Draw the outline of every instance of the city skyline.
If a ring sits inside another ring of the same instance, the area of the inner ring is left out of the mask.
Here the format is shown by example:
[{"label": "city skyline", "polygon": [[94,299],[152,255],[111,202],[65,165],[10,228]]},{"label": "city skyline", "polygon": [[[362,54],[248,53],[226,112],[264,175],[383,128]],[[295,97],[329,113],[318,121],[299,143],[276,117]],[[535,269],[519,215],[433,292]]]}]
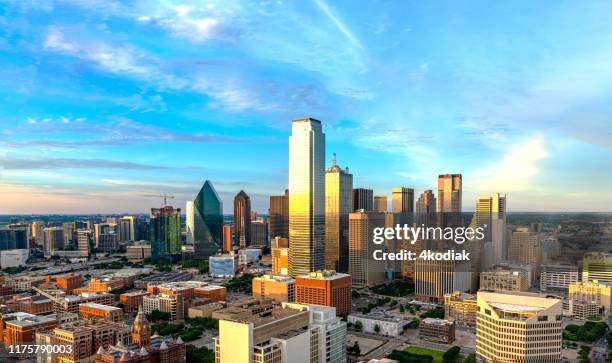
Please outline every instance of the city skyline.
[{"label": "city skyline", "polygon": [[612,175],[607,165],[612,161],[609,100],[612,72],[609,61],[612,27],[605,16],[612,3],[559,4],[552,10],[544,4],[532,4],[528,15],[518,5],[475,3],[463,9],[454,4],[392,4],[375,2],[356,9],[348,3],[317,0],[296,4],[235,2],[199,5],[186,2],[135,2],[130,5],[71,2],[1,3],[0,8],[0,182],[1,214],[92,213],[145,213],[159,202],[154,196],[167,193],[177,196],[170,204],[182,209],[207,179],[213,181],[225,206],[231,206],[235,194],[242,189],[251,197],[253,210],[266,213],[270,195],[280,195],[287,187],[287,139],[292,118],[313,117],[322,120],[327,140],[325,167],[329,167],[334,151],[354,176],[354,187],[371,189],[390,198],[392,187],[411,187],[417,194],[435,188],[438,174],[461,173],[463,177],[462,211],[471,211],[478,196],[499,192],[508,195],[507,211],[610,211],[612,192],[606,182]]}]

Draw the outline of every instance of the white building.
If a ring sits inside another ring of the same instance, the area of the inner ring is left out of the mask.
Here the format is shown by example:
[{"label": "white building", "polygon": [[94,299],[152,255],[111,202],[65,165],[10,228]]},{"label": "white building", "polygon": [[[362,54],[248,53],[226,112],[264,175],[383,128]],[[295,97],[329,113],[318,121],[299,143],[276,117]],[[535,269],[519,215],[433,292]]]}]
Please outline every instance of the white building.
[{"label": "white building", "polygon": [[27,264],[27,260],[29,256],[29,249],[15,249],[13,250],[6,250],[0,251],[0,268],[5,269],[3,268],[24,266]]},{"label": "white building", "polygon": [[542,271],[540,277],[540,290],[545,291],[556,290],[567,291],[570,284],[579,282],[580,276],[578,266],[574,265],[542,265]]},{"label": "white building", "polygon": [[332,307],[317,305],[308,305],[311,315],[311,322],[310,327],[319,330],[319,362],[346,362],[346,346],[347,324],[336,316],[336,308]]},{"label": "white building", "polygon": [[[356,314],[348,316],[348,322],[354,325],[357,321],[361,322],[363,332],[379,334],[381,335],[395,337],[401,335],[404,327],[408,322],[402,318],[398,317],[387,316],[381,313],[377,314],[375,313],[371,313],[367,315]],[[377,333],[376,331],[376,326],[380,327]]]}]

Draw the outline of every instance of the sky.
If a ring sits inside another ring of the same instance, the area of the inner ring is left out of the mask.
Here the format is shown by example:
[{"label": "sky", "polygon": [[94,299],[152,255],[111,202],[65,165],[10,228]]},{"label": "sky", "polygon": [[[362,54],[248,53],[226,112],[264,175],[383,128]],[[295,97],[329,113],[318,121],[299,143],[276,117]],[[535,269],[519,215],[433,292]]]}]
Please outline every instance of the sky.
[{"label": "sky", "polygon": [[436,187],[437,174],[459,173],[463,175],[463,210],[473,210],[476,197],[496,192],[506,193],[509,211],[612,211],[612,23],[612,1],[322,1],[179,1],[165,0],[103,1],[83,0],[45,1],[0,0],[0,214],[71,213],[143,213],[161,204],[160,194],[174,195],[169,204],[184,208],[186,200],[193,199],[206,179],[210,179],[223,200],[225,213],[231,213],[233,196],[243,188],[257,211],[266,213],[269,195],[282,194],[287,185],[288,147],[291,119],[308,116],[322,120],[325,135],[328,166],[335,151],[339,166],[351,168],[355,187],[373,188],[376,194],[388,194],[393,186],[413,187],[416,194]]}]

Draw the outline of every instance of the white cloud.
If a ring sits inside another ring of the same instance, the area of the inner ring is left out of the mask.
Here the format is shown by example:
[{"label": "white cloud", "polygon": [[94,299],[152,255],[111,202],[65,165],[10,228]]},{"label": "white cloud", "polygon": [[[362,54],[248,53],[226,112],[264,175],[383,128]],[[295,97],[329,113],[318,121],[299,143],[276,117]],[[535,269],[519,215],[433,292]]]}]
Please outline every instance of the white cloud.
[{"label": "white cloud", "polygon": [[550,156],[544,138],[539,135],[514,145],[498,160],[486,164],[471,175],[469,178],[473,180],[477,190],[481,192],[494,192],[499,191],[504,192],[521,191],[526,190],[534,185],[533,180],[542,170],[541,163]]}]

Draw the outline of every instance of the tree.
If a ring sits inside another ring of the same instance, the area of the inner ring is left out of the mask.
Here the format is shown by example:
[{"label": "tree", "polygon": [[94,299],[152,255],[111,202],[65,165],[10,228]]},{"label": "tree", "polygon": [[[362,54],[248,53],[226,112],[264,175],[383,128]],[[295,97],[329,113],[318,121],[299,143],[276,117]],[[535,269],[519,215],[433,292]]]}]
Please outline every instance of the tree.
[{"label": "tree", "polygon": [[171,316],[171,314],[169,313],[160,311],[156,309],[157,310],[153,310],[150,314],[147,314],[147,318],[148,320],[153,322],[160,321],[166,321],[170,320]]},{"label": "tree", "polygon": [[459,347],[458,346],[454,346],[449,349],[443,354],[443,362],[446,363],[452,363],[456,362],[459,356],[460,351],[461,351]]},{"label": "tree", "polygon": [[380,326],[377,324],[375,324],[374,329],[374,331],[378,334],[380,331]]},{"label": "tree", "polygon": [[358,320],[354,323],[354,327],[357,331],[361,331],[363,327],[362,323],[360,323],[362,322]]},{"label": "tree", "polygon": [[476,363],[476,358],[475,353],[471,353],[465,358],[464,363]]},{"label": "tree", "polygon": [[404,306],[400,304],[399,309],[399,311],[400,313],[404,313],[405,311]]}]

